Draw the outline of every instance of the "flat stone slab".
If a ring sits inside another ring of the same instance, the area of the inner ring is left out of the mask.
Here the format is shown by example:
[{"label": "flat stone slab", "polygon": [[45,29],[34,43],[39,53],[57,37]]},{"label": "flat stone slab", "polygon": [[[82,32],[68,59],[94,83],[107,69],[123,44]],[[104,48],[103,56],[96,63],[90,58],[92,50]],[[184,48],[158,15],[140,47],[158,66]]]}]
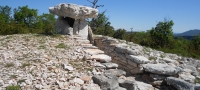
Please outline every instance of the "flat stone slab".
[{"label": "flat stone slab", "polygon": [[118,77],[121,76],[126,75],[126,72],[120,69],[108,69],[110,70],[106,70],[103,72],[107,75],[113,75]]},{"label": "flat stone slab", "polygon": [[103,54],[104,52],[104,51],[97,49],[88,49],[84,50],[85,52],[92,55]]},{"label": "flat stone slab", "polygon": [[90,44],[90,41],[88,40],[76,40],[76,41],[81,43],[84,44]]},{"label": "flat stone slab", "polygon": [[[167,77],[165,80],[169,84],[173,86],[178,90],[196,90],[196,89],[194,89],[194,85],[191,84],[183,80],[179,79],[179,78],[175,78],[175,77]],[[198,89],[197,90],[198,90]]]},{"label": "flat stone slab", "polygon": [[174,75],[178,74],[178,73],[183,71],[184,70],[179,67],[171,66],[170,66],[166,64],[147,64],[143,65],[144,70],[147,72],[156,73],[157,74],[168,75]]},{"label": "flat stone slab", "polygon": [[106,68],[107,69],[118,68],[118,64],[110,62],[106,63],[102,63]]},{"label": "flat stone slab", "polygon": [[104,54],[101,54],[97,55],[93,55],[92,54],[91,59],[94,59],[100,62],[110,62],[112,60],[110,56]]},{"label": "flat stone slab", "polygon": [[53,7],[49,7],[49,12],[56,15],[66,17],[70,17],[76,19],[83,19],[90,18],[94,18],[98,15],[98,11],[97,9],[85,6],[78,5],[74,4],[66,3],[62,3],[60,4],[59,4]]},{"label": "flat stone slab", "polygon": [[141,64],[145,64],[149,62],[150,62],[146,57],[142,56],[137,56],[131,55],[127,55],[126,57],[136,63]]}]

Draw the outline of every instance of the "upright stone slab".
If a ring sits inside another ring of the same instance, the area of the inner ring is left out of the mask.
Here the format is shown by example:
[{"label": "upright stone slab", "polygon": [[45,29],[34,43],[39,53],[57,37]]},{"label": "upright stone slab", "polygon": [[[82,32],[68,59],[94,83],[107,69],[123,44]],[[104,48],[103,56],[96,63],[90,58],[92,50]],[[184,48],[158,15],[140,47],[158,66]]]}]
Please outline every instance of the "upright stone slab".
[{"label": "upright stone slab", "polygon": [[88,37],[88,24],[86,20],[85,19],[81,20],[83,19],[79,19],[75,20],[73,27],[73,33],[74,35],[78,35],[82,37],[87,39]]}]

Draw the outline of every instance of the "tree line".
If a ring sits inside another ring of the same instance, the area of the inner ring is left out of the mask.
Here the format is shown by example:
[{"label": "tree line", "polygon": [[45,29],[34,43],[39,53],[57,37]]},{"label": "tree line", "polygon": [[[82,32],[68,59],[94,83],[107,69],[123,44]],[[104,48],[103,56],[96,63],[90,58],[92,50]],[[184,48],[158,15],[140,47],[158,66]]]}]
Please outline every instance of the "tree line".
[{"label": "tree line", "polygon": [[38,15],[38,10],[36,9],[31,9],[27,6],[20,6],[17,8],[12,9],[12,8],[6,5],[7,6],[0,6],[0,33],[1,35],[14,34],[34,33],[52,34],[53,33],[56,20],[55,16],[53,14],[43,13],[42,15]]}]

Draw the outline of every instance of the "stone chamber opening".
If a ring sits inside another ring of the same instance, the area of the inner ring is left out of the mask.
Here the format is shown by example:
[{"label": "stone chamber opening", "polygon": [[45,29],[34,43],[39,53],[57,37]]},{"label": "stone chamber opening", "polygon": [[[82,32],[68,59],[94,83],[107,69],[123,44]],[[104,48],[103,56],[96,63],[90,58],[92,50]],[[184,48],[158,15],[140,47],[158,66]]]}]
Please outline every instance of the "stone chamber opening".
[{"label": "stone chamber opening", "polygon": [[74,23],[75,19],[68,17],[63,17],[63,19],[67,21],[69,25],[69,26],[73,28]]}]

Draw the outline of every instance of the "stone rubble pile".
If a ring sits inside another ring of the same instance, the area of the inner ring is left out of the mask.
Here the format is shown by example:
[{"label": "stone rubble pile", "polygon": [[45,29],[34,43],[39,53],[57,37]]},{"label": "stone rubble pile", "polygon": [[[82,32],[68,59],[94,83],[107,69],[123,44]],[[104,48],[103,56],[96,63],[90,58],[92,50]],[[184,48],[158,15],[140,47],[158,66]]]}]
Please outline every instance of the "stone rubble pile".
[{"label": "stone rubble pile", "polygon": [[28,34],[26,35],[16,35],[0,36],[0,90],[5,90],[9,86],[15,85],[19,85],[22,90],[79,90],[100,90],[100,88],[97,84],[93,83],[92,76],[92,71],[94,67],[89,63],[82,59],[87,55],[84,51],[84,47],[71,36],[48,36]]}]

